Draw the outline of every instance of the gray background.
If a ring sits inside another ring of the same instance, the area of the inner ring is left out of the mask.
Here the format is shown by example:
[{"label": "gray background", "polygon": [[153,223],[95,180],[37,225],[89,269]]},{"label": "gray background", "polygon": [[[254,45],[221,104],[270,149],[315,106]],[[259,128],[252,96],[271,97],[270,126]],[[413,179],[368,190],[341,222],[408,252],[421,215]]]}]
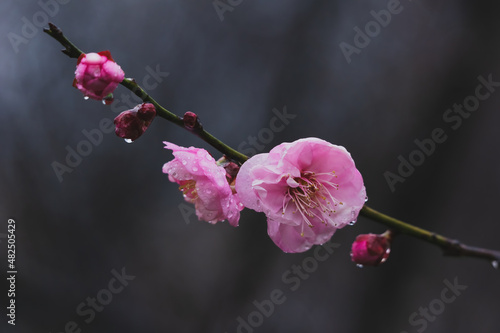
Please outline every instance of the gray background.
[{"label": "gray background", "polygon": [[[104,134],[102,142],[59,182],[50,164],[54,161],[64,163],[68,146],[74,148],[85,138],[81,131],[96,129],[102,119],[117,116],[98,101],[84,101],[80,92],[71,87],[76,61],[58,52],[61,46],[38,29],[15,53],[7,33],[22,35],[23,16],[30,21],[41,9],[37,2],[5,0],[0,3],[0,78],[1,120],[0,232],[6,234],[8,217],[17,221],[17,326],[7,326],[3,313],[0,325],[13,332],[62,332],[68,321],[75,321],[83,332],[236,332],[238,315],[245,318],[256,309],[252,302],[266,300],[274,289],[281,289],[287,298],[254,332],[418,332],[407,318],[440,297],[446,279],[469,287],[424,329],[428,332],[499,332],[499,273],[487,261],[441,257],[439,249],[402,235],[395,240],[389,261],[378,268],[357,268],[348,258],[352,241],[359,233],[384,232],[383,226],[364,218],[333,235],[340,247],[292,292],[281,276],[314,253],[283,254],[267,236],[265,216],[244,210],[238,229],[223,223],[213,226],[182,215],[179,206],[184,200],[177,189],[160,170],[172,155],[161,147],[163,140],[210,149],[204,142],[160,118],[155,120],[146,134],[133,144],[126,144],[112,133]],[[372,18],[369,11],[386,9],[388,1],[243,1],[220,20],[211,1],[92,1],[62,3],[51,19],[85,52],[109,49],[128,77],[144,78],[147,66],[171,73],[150,93],[162,104],[179,115],[188,110],[198,113],[207,129],[234,147],[269,126],[273,107],[297,115],[264,149],[303,137],[316,136],[348,148],[365,179],[370,207],[470,244],[499,249],[498,201],[500,190],[498,135],[500,92],[496,91],[455,131],[442,119],[445,110],[474,92],[480,75],[500,82],[498,6],[492,1],[401,1],[402,10],[348,64],[339,47],[340,42],[353,43],[355,25],[363,29]],[[392,193],[383,176],[386,171],[397,172],[399,154],[406,157],[416,148],[413,140],[428,138],[433,128],[442,128],[449,138]],[[113,271],[123,269],[136,278],[87,324],[75,311],[78,305],[108,286]],[[1,275],[5,276],[6,242],[1,238]],[[1,309],[7,305],[5,282],[0,293]],[[120,85],[115,96],[129,93]]]}]

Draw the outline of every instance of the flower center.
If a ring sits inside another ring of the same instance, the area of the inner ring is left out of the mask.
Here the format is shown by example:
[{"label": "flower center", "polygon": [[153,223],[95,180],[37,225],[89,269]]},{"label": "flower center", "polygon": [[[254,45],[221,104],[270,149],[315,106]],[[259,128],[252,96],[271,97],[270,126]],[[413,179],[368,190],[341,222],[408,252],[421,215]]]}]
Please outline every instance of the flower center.
[{"label": "flower center", "polygon": [[179,190],[181,190],[185,199],[186,198],[190,201],[188,202],[194,203],[198,198],[198,196],[196,188],[196,181],[192,180],[187,180],[185,181],[181,181],[180,183]]},{"label": "flower center", "polygon": [[[301,173],[300,177],[291,178],[287,180],[289,186],[285,194],[283,204],[283,216],[290,202],[294,204],[296,209],[292,213],[300,212],[305,222],[309,227],[314,227],[310,220],[316,218],[327,225],[326,221],[331,214],[336,212],[336,206],[344,204],[332,195],[331,191],[339,189],[339,185],[325,179],[328,177],[323,177],[318,181],[317,176],[334,176],[336,179],[335,170],[330,173],[316,173],[308,171]],[[304,235],[303,230],[301,235]]]}]

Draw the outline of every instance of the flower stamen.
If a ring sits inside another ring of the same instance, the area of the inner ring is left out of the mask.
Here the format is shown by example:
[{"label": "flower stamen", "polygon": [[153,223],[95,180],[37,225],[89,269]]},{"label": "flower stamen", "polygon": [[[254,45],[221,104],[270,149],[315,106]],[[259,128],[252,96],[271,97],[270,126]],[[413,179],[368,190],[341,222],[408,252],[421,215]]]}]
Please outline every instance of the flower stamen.
[{"label": "flower stamen", "polygon": [[[321,177],[321,180],[318,180],[318,176],[333,176],[337,178],[335,171],[327,173],[315,173],[310,171],[302,172],[300,177],[293,178],[294,181],[300,185],[296,187],[288,187],[283,200],[283,206],[282,215],[284,215],[290,202],[294,203],[296,209],[291,213],[295,213],[298,211],[301,215],[306,225],[312,228],[314,226],[311,222],[310,218],[318,218],[322,223],[327,224],[326,220],[332,213],[336,213],[335,207],[339,205],[343,205],[343,202],[339,201],[332,195],[331,190],[339,190],[339,185]],[[301,236],[304,236],[304,230],[302,225]]]},{"label": "flower stamen", "polygon": [[188,180],[186,181],[181,181],[180,183],[179,190],[182,191],[184,198],[188,198],[191,203],[195,203],[195,202],[198,198],[198,194],[196,188],[196,181],[192,180]]}]

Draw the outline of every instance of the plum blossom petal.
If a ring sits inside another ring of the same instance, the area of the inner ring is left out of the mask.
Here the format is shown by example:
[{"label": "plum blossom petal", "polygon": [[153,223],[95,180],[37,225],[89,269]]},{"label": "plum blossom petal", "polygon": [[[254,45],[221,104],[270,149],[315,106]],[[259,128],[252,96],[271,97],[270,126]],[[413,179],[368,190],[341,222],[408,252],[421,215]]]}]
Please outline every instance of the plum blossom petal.
[{"label": "plum blossom petal", "polygon": [[206,150],[192,147],[189,148],[181,147],[169,142],[165,142],[165,148],[173,151],[174,159],[163,166],[163,173],[168,174],[169,181],[178,183],[186,201],[194,204],[198,219],[214,224],[227,219],[232,226],[238,226],[240,212],[243,208],[238,196],[233,191],[227,180],[226,171],[223,166],[218,165],[214,159]]},{"label": "plum blossom petal", "polygon": [[355,221],[366,199],[366,192],[361,175],[357,169],[351,156],[344,147],[338,146],[317,138],[306,138],[289,143],[283,143],[275,147],[268,153],[255,155],[243,164],[236,179],[236,190],[243,205],[248,208],[265,213],[268,219],[268,233],[274,242],[285,252],[302,252],[308,250],[312,245],[326,243],[336,230]]},{"label": "plum blossom petal", "polygon": [[102,100],[108,95],[113,92],[121,81],[123,81],[125,74],[119,65],[113,60],[109,51],[102,51],[104,52],[83,54],[78,59],[73,85],[81,91],[87,97],[98,100]]}]

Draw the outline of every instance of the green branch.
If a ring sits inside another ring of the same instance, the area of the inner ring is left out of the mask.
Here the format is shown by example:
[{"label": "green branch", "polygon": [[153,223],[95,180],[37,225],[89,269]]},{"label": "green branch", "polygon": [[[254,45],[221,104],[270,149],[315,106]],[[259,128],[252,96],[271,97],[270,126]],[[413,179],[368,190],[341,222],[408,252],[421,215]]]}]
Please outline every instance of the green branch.
[{"label": "green branch", "polygon": [[[365,205],[361,210],[360,214],[384,225],[396,233],[405,234],[425,241],[441,248],[445,255],[454,256],[465,256],[482,258],[498,264],[500,260],[500,252],[496,251],[469,246],[423,229],[404,222],[381,213]],[[227,145],[208,132],[200,125],[190,128],[185,126],[183,118],[178,116],[164,108],[149,95],[143,88],[138,85],[134,79],[126,78],[120,83],[125,87],[130,90],[145,102],[151,103],[156,107],[157,115],[191,132],[231,159],[244,164],[248,157]],[[51,23],[49,23],[49,29],[44,29],[44,32],[55,39],[64,46],[62,52],[72,58],[78,58],[83,52],[65,37],[60,29]]]},{"label": "green branch", "polygon": [[[202,128],[190,129],[185,127],[182,117],[180,117],[169,111],[162,106],[155,100],[141,87],[137,83],[134,79],[126,78],[120,84],[130,90],[144,102],[152,103],[155,107],[157,112],[157,115],[191,132],[231,159],[240,163],[245,162],[248,158],[247,156],[230,147]],[[56,40],[65,48],[61,51],[71,58],[78,58],[83,52],[64,36],[63,31],[53,24],[49,22],[49,29],[44,29],[43,31]]]},{"label": "green branch", "polygon": [[379,212],[365,205],[360,211],[360,215],[364,216],[380,223],[392,230],[402,234],[406,234],[425,241],[439,247],[443,250],[443,254],[449,256],[465,256],[481,258],[485,259],[497,265],[500,260],[500,251],[496,251],[492,250],[469,246],[462,243],[457,240],[453,240],[443,236],[409,224],[402,221]]}]

